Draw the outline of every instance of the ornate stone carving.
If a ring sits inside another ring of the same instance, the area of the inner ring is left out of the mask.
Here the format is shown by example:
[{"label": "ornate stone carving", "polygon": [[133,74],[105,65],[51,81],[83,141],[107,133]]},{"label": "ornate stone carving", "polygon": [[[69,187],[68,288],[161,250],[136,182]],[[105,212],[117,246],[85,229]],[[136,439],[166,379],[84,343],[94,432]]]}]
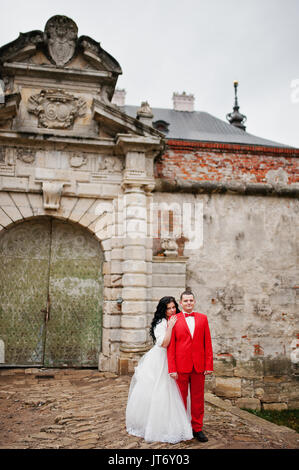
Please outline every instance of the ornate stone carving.
[{"label": "ornate stone carving", "polygon": [[[17,39],[10,43],[5,47],[1,48],[1,62],[3,63],[7,61],[11,62],[12,61],[25,60],[31,56],[36,50],[36,46],[43,43],[43,31],[32,31],[27,33],[21,33]],[[11,81],[13,82],[13,77]],[[12,93],[13,88],[11,88]],[[6,81],[6,78],[3,80]]]},{"label": "ornate stone carving", "polygon": [[96,44],[86,40],[85,38],[81,43],[84,48],[85,49],[90,51],[96,54],[100,53],[99,52],[99,44]]},{"label": "ornate stone carving", "polygon": [[28,101],[28,112],[32,113],[38,117],[38,127],[52,128],[57,129],[67,129],[72,127],[75,119],[78,117],[84,117],[86,110],[86,102],[81,98],[79,98],[67,93],[63,89],[52,90],[43,90],[38,94],[31,96]]},{"label": "ornate stone carving", "polygon": [[98,171],[105,171],[105,170],[109,172],[121,172],[123,168],[123,165],[120,159],[111,157],[107,158],[100,156],[98,159]]},{"label": "ornate stone carving", "polygon": [[70,156],[69,160],[70,164],[71,167],[78,168],[85,164],[87,160],[87,157],[84,155],[77,154]]},{"label": "ornate stone carving", "polygon": [[48,46],[49,54],[57,66],[64,66],[73,56],[75,51],[77,38],[78,28],[74,21],[64,16],[57,15],[49,19],[45,27],[45,31],[44,36]]},{"label": "ornate stone carving", "polygon": [[152,124],[153,115],[152,111],[148,102],[143,102],[142,101],[141,106],[137,112],[137,119],[144,123],[145,124],[151,126]]},{"label": "ornate stone carving", "polygon": [[137,113],[137,117],[141,117],[141,116],[145,117],[149,117],[149,118],[153,117],[153,114],[149,104],[147,101],[141,103],[141,107],[138,109]]},{"label": "ornate stone carving", "polygon": [[25,163],[30,164],[34,162],[35,158],[35,154],[34,150],[30,149],[18,149],[16,150],[17,158],[20,160]]},{"label": "ornate stone carving", "polygon": [[173,239],[167,238],[165,238],[161,240],[161,246],[164,251],[164,255],[170,257],[174,257],[178,256],[178,247],[176,241]]},{"label": "ornate stone carving", "polygon": [[60,205],[60,200],[63,187],[64,183],[58,182],[49,182],[47,181],[42,183],[43,187],[42,186],[43,192],[43,200],[44,208],[47,209],[59,209]]}]

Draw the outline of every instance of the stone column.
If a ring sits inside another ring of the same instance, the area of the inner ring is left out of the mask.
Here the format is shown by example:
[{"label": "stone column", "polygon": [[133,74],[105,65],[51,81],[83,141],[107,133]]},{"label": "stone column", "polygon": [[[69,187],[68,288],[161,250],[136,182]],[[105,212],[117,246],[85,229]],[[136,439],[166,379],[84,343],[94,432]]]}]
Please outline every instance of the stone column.
[{"label": "stone column", "polygon": [[126,157],[126,166],[122,185],[123,191],[123,261],[122,296],[121,333],[119,364],[119,374],[127,374],[133,372],[137,360],[148,350],[151,345],[148,340],[148,287],[151,283],[151,272],[152,254],[152,245],[148,228],[148,206],[151,199],[147,196],[154,188],[154,179],[152,174],[148,174],[147,167],[148,150],[152,151],[151,144],[147,139],[135,137],[134,141],[126,142],[124,146]]},{"label": "stone column", "polygon": [[122,296],[123,300],[121,322],[121,344],[120,349],[122,353],[120,360],[120,372],[128,374],[129,368],[128,360],[132,360],[135,354],[142,354],[148,349],[146,329],[147,325],[146,317],[147,311],[147,272],[146,249],[146,230],[147,226],[146,221],[146,195],[144,189],[136,184],[126,184],[124,190],[124,216],[125,232],[123,253],[124,257],[123,266],[123,285]]}]

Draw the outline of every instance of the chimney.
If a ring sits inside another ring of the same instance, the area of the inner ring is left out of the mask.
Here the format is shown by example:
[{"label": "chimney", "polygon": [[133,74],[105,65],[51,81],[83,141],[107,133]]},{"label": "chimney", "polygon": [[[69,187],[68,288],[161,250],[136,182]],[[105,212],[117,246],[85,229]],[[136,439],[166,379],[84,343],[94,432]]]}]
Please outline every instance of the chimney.
[{"label": "chimney", "polygon": [[125,105],[125,99],[126,93],[125,89],[115,89],[115,91],[111,102],[116,105],[120,107],[126,106]]},{"label": "chimney", "polygon": [[194,110],[194,103],[195,99],[193,94],[187,95],[185,91],[184,90],[182,94],[177,93],[173,93],[173,109],[177,111],[182,111],[193,112]]}]

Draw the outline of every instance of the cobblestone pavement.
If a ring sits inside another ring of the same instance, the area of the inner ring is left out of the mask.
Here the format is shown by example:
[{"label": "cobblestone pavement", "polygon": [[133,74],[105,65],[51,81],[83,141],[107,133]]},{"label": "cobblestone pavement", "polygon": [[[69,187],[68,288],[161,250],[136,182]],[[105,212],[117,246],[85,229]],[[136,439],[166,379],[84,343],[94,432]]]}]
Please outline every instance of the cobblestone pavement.
[{"label": "cobblestone pavement", "polygon": [[194,439],[176,444],[167,444],[158,442],[148,443],[142,439],[127,434],[125,427],[125,410],[130,380],[130,376],[119,376],[94,370],[8,369],[0,369],[0,449],[198,449],[299,449],[299,434],[289,428],[276,425],[230,405],[210,393],[206,393],[204,430],[209,438],[208,443],[200,443]]}]

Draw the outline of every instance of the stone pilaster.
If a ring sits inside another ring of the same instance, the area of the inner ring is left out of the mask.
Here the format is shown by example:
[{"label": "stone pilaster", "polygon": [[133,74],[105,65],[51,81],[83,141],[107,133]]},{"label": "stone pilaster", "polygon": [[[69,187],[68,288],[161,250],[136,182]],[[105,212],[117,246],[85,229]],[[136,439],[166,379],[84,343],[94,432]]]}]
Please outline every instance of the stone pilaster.
[{"label": "stone pilaster", "polygon": [[125,183],[124,188],[124,218],[125,232],[123,254],[124,252],[123,271],[123,284],[122,297],[123,299],[121,320],[120,373],[128,373],[130,370],[130,364],[136,355],[144,353],[149,347],[147,340],[147,304],[148,294],[147,290],[149,273],[148,275],[147,236],[147,197],[144,188],[136,183],[134,184]]},{"label": "stone pilaster", "polygon": [[119,374],[125,374],[133,371],[134,366],[141,355],[145,353],[151,345],[148,339],[148,309],[151,280],[152,248],[152,242],[148,225],[148,215],[151,198],[148,196],[154,188],[154,178],[150,171],[148,162],[149,154],[155,156],[151,153],[153,144],[158,145],[152,139],[136,138],[131,142],[125,137],[123,141],[126,157],[126,162],[122,187],[123,191],[123,263],[122,296],[121,333],[119,364]]}]

